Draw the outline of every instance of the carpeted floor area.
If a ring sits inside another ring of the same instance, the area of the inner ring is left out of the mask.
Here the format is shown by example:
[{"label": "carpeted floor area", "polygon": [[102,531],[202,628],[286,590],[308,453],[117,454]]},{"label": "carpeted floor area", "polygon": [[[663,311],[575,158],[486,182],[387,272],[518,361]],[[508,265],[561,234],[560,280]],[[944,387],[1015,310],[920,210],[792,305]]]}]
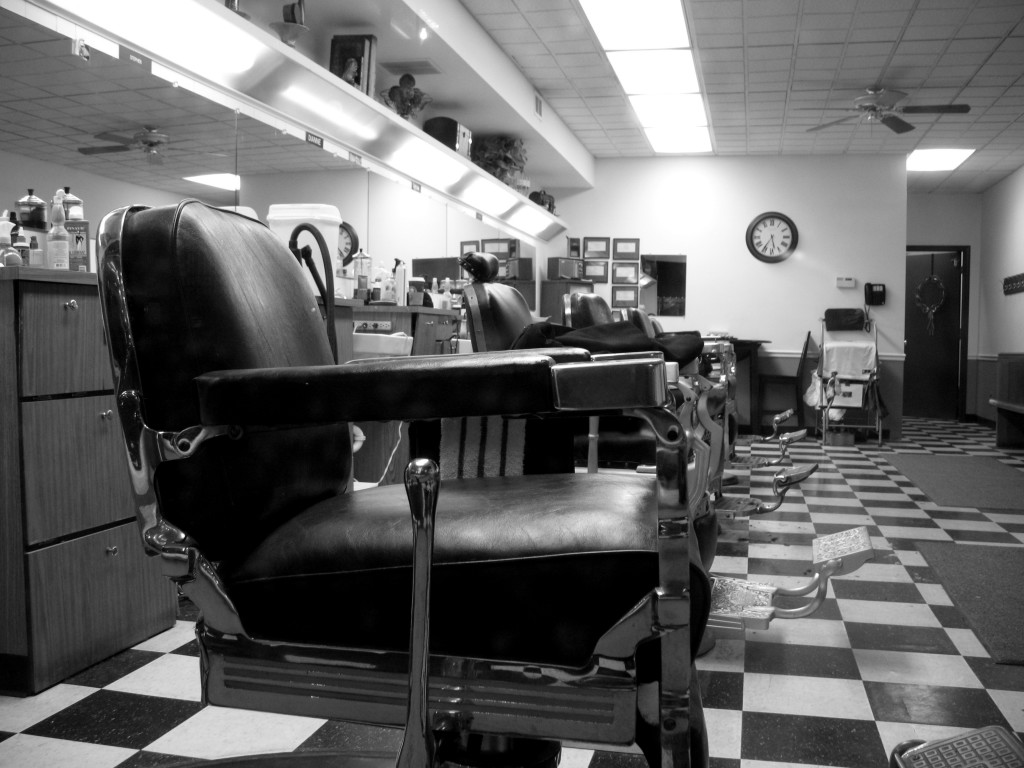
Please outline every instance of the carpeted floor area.
[{"label": "carpeted floor area", "polygon": [[1017,510],[1024,514],[1024,470],[1003,462],[998,457],[957,455],[935,456],[912,454],[895,454],[888,459],[890,463],[899,470],[932,501],[942,506]]}]

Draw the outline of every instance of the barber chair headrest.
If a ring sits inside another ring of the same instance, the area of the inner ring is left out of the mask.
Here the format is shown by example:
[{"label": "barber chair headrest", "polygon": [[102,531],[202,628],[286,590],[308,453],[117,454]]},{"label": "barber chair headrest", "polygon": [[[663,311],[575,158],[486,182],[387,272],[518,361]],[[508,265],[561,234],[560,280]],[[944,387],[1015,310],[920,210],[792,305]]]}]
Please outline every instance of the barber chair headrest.
[{"label": "barber chair headrest", "polygon": [[473,252],[462,255],[459,262],[461,267],[477,282],[491,282],[499,274],[499,263],[497,257],[489,253]]}]

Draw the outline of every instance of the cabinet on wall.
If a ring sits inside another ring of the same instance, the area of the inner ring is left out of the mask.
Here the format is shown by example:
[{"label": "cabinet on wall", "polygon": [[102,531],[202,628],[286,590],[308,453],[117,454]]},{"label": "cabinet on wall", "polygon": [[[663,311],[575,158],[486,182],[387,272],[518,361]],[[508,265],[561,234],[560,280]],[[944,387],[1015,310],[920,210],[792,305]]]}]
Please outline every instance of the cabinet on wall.
[{"label": "cabinet on wall", "polygon": [[33,694],[174,624],[176,603],[173,585],[161,574],[157,560],[145,556],[137,527],[124,450],[116,414],[110,365],[103,336],[95,275],[17,267],[0,270],[0,470],[0,581],[4,586],[0,606],[0,691]]}]

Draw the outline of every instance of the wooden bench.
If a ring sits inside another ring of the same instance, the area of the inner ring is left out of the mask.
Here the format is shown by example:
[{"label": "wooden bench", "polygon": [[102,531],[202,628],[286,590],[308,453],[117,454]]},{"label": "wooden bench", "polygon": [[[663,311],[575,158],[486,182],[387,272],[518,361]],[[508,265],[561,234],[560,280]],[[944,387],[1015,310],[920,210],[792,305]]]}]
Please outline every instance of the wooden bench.
[{"label": "wooden bench", "polygon": [[997,409],[996,428],[996,446],[1001,447],[1024,447],[1024,354],[1000,354],[997,358],[997,376],[996,397],[990,398],[989,403]]}]

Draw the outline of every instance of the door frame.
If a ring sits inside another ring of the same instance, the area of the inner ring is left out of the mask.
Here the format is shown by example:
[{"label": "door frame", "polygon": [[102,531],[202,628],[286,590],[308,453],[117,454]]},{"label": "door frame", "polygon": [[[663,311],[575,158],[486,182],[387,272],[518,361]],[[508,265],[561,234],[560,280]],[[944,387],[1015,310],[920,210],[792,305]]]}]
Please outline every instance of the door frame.
[{"label": "door frame", "polygon": [[[960,299],[958,372],[956,416],[958,422],[965,422],[967,410],[967,359],[970,283],[970,260],[971,248],[967,245],[934,245],[906,245],[906,255],[913,253],[944,252],[959,252],[961,259],[961,284]],[[906,302],[911,301],[909,294],[910,287],[907,286]],[[911,373],[904,369],[904,377]]]}]

